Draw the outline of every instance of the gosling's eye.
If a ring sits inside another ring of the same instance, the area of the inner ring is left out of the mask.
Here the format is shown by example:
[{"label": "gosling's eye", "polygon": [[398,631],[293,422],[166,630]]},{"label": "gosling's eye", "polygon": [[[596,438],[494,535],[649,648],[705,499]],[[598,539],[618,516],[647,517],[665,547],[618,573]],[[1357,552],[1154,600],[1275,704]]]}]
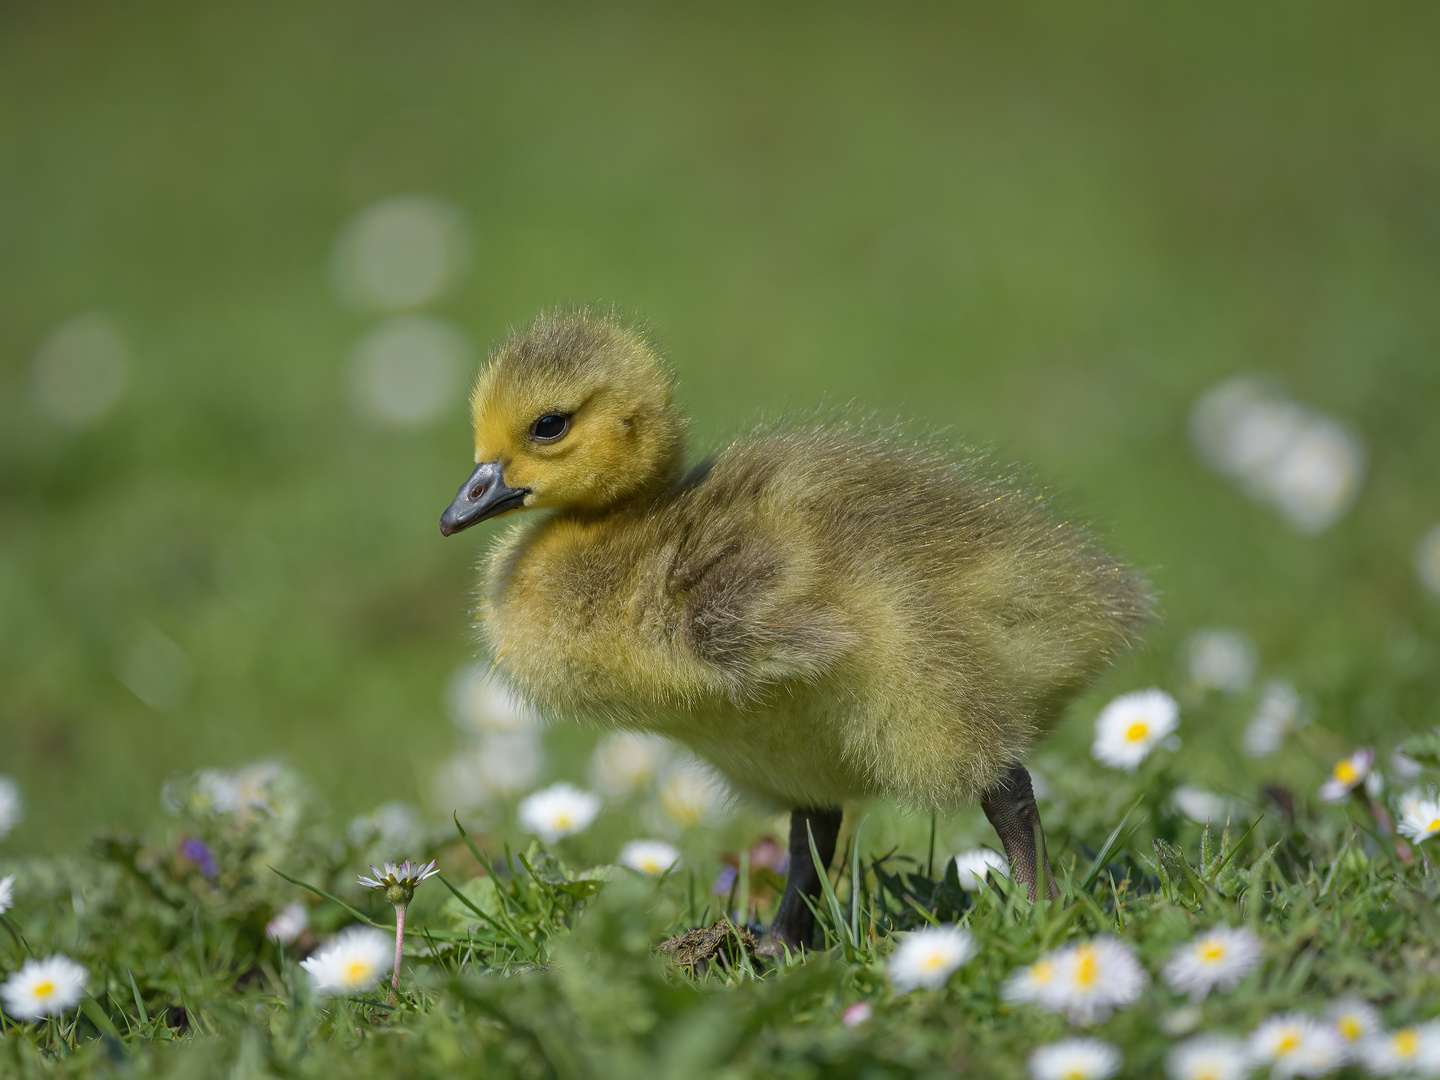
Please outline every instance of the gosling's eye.
[{"label": "gosling's eye", "polygon": [[531,431],[532,436],[539,441],[552,442],[559,439],[568,431],[569,423],[569,417],[563,414],[552,413],[541,416],[532,424]]}]

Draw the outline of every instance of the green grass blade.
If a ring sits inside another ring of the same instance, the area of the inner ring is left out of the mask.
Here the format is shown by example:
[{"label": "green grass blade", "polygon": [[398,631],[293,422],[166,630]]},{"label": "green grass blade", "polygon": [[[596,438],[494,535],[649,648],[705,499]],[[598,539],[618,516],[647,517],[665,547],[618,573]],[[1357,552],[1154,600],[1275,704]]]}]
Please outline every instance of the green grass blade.
[{"label": "green grass blade", "polygon": [[458,812],[452,812],[452,816],[458,832],[463,841],[478,863],[484,866],[487,861],[471,838],[468,832],[458,820]]},{"label": "green grass blade", "polygon": [[137,1011],[143,1024],[149,1024],[149,1017],[132,971],[127,968],[127,974],[132,991]]},{"label": "green grass blade", "polygon": [[1264,818],[1263,811],[1236,842],[1229,852],[1216,868],[1205,880],[1207,885],[1213,883],[1243,845],[1244,843],[1255,830]]},{"label": "green grass blade", "polygon": [[297,878],[267,863],[270,869],[286,880],[336,904],[359,920],[375,928],[385,930],[393,930],[393,926],[388,926],[375,921],[332,894]]},{"label": "green grass blade", "polygon": [[1097,878],[1111,854],[1117,846],[1123,831],[1133,815],[1143,802],[1143,797],[1135,801],[1105,841],[1081,884],[1081,890],[1088,890]]},{"label": "green grass blade", "polygon": [[940,924],[934,913],[923,907],[915,898],[908,894],[901,897],[905,902],[917,912],[925,921],[931,925],[938,926]]},{"label": "green grass blade", "polygon": [[525,953],[528,959],[533,960],[535,953],[534,943],[512,931],[482,910],[442,875],[437,875],[438,879],[448,888],[457,899],[479,917],[502,934]]},{"label": "green grass blade", "polygon": [[862,935],[859,900],[862,886],[862,877],[860,865],[860,834],[866,820],[862,819],[856,827],[852,845],[851,889],[851,939],[853,948],[858,952],[862,945]]},{"label": "green grass blade", "polygon": [[1342,865],[1356,834],[1352,832],[1347,834],[1339,851],[1333,859],[1321,888],[1317,896],[1317,901],[1324,898],[1329,891],[1339,870]]},{"label": "green grass blade", "polygon": [[97,1001],[91,996],[87,995],[80,1001],[80,1009],[102,1034],[110,1036],[118,1040],[121,1036],[114,1024]]},{"label": "green grass blade", "polygon": [[523,853],[518,853],[516,857],[539,889],[554,906],[562,906],[554,888],[540,877],[528,861]]},{"label": "green grass blade", "polygon": [[25,953],[33,958],[34,954],[24,936],[15,925],[8,916],[0,915],[0,924],[4,926],[19,947],[23,949]]},{"label": "green grass blade", "polygon": [[827,867],[823,866],[810,824],[807,820],[807,833],[813,861],[820,879],[823,892],[834,923],[836,937],[843,945],[848,956],[851,950],[846,932],[846,923],[838,898],[830,881]]}]

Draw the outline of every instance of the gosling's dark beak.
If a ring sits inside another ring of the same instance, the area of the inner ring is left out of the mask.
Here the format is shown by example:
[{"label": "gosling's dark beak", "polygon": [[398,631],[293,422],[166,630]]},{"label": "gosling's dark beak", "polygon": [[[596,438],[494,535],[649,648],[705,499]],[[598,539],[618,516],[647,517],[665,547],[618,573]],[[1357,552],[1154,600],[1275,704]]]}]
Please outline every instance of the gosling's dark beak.
[{"label": "gosling's dark beak", "polygon": [[529,494],[528,489],[512,489],[504,483],[501,465],[497,460],[479,463],[472,473],[460,487],[454,500],[440,517],[440,529],[443,535],[448,536],[480,522],[523,506],[524,497]]}]

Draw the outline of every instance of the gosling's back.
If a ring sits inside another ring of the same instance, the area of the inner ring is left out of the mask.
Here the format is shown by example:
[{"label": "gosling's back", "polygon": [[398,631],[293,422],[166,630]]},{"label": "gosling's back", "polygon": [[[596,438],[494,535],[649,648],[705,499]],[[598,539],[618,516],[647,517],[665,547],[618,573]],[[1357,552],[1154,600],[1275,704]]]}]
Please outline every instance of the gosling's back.
[{"label": "gosling's back", "polygon": [[987,789],[1147,620],[1151,604],[1144,581],[1095,548],[1087,531],[1054,518],[1042,500],[974,459],[954,458],[932,444],[855,424],[763,427],[677,481],[603,513],[565,512],[513,527],[488,555],[480,617],[482,636],[500,676],[546,714],[659,732],[684,741],[743,790],[786,806],[823,806],[876,795],[931,809],[966,802]]}]

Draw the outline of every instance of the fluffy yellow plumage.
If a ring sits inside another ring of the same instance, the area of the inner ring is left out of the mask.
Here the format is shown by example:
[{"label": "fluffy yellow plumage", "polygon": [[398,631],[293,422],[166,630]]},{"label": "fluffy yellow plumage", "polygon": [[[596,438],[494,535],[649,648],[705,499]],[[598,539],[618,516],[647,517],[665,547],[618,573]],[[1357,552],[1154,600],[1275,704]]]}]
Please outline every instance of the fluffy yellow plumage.
[{"label": "fluffy yellow plumage", "polygon": [[545,715],[655,732],[683,741],[753,797],[791,808],[823,808],[877,796],[936,811],[1000,790],[1024,751],[1147,620],[1151,603],[1143,581],[1096,548],[1086,530],[1053,518],[1042,500],[973,459],[953,456],[931,442],[856,423],[772,424],[737,440],[686,474],[683,467],[683,421],[673,403],[673,377],[641,336],[611,320],[582,314],[547,315],[496,351],[472,394],[477,468],[441,524],[447,533],[511,508],[550,508],[507,531],[485,560],[479,629],[498,676]]}]

